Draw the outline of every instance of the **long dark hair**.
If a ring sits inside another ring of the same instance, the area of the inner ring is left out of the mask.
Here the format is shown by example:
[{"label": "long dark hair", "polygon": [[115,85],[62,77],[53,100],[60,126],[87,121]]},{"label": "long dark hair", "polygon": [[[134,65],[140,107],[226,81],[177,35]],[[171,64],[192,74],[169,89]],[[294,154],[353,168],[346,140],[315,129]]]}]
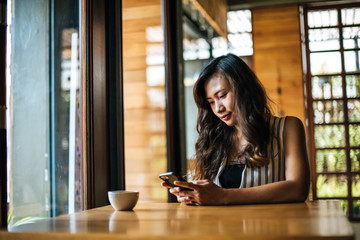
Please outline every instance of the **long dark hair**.
[{"label": "long dark hair", "polygon": [[248,143],[241,155],[244,162],[248,167],[263,166],[269,163],[269,159],[266,155],[266,150],[270,137],[270,131],[268,122],[271,114],[268,104],[268,98],[262,85],[256,76],[243,60],[233,54],[229,54],[214,59],[204,68],[194,86],[193,93],[198,109],[197,129],[199,136],[195,145],[196,152],[195,179],[214,179],[220,166],[223,161],[229,161],[240,153],[235,152],[236,147],[233,140],[236,132],[234,127],[229,127],[214,114],[207,100],[204,85],[206,81],[219,72],[229,83],[234,96],[237,122],[242,132],[243,136]]}]

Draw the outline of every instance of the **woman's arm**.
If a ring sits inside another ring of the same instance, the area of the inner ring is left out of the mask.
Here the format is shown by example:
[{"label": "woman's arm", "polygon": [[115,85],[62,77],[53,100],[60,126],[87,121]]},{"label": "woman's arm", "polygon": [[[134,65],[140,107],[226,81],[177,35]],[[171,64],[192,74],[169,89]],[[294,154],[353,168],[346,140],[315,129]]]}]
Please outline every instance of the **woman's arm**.
[{"label": "woman's arm", "polygon": [[195,184],[191,183],[177,182],[177,185],[194,189],[194,192],[182,191],[176,191],[179,189],[172,189],[171,192],[177,196],[179,201],[187,203],[196,202],[203,205],[232,204],[261,203],[299,202],[305,201],[308,195],[310,179],[310,173],[307,155],[305,135],[303,124],[297,117],[288,117],[285,123],[283,137],[284,137],[285,171],[286,180],[250,188],[230,189],[223,189],[208,181],[199,181]]}]

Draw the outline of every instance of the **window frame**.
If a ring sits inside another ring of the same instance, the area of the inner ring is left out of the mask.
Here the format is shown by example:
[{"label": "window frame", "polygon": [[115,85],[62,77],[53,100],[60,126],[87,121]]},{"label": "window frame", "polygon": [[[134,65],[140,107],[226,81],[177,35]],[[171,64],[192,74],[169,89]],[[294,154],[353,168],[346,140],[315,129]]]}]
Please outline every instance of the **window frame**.
[{"label": "window frame", "polygon": [[[356,73],[348,73],[345,71],[344,56],[344,52],[349,50],[356,51],[360,51],[360,48],[344,49],[343,44],[343,38],[342,29],[348,25],[343,25],[341,20],[341,9],[355,7],[360,7],[359,3],[354,3],[350,4],[340,4],[330,5],[312,4],[304,5],[303,12],[304,38],[306,66],[306,76],[305,83],[307,108],[306,108],[308,124],[308,132],[310,145],[310,149],[312,193],[313,200],[328,199],[346,200],[348,203],[348,216],[350,220],[360,220],[360,218],[353,215],[353,200],[360,200],[360,197],[352,197],[352,176],[360,173],[351,171],[350,149],[360,149],[360,146],[355,147],[351,147],[349,143],[349,124],[360,124],[360,122],[349,122],[348,115],[348,109],[347,104],[348,100],[360,100],[360,97],[352,98],[348,98],[346,95],[346,75],[355,75],[360,76],[360,72]],[[307,13],[314,10],[326,10],[335,9],[338,11],[338,24],[335,26],[331,26],[331,28],[336,27],[339,31],[339,50],[310,51],[309,46],[309,37],[308,35],[309,29],[323,29],[327,27],[319,27],[309,28],[307,22],[308,18]],[[341,72],[336,74],[325,74],[327,75],[316,74],[312,75],[310,69],[310,53],[314,52],[339,52],[341,56]],[[342,80],[342,98],[318,99],[314,100],[312,94],[312,88],[311,79],[315,76],[321,77],[322,76],[340,76]],[[343,103],[344,121],[337,123],[319,123],[315,124],[314,119],[314,114],[313,103],[316,101],[342,101]],[[338,150],[340,149],[345,151],[346,170],[343,172],[317,172],[316,167],[316,150]],[[319,175],[346,176],[348,197],[319,197],[317,193],[317,179]],[[333,125],[337,125],[344,126],[345,140],[345,147],[325,147],[323,148],[315,146],[315,126],[330,126]],[[355,26],[360,26],[359,24]]]},{"label": "window frame", "polygon": [[8,209],[7,198],[7,142],[6,119],[6,31],[7,27],[6,18],[7,4],[6,0],[0,0],[0,229],[7,228],[7,213]]}]

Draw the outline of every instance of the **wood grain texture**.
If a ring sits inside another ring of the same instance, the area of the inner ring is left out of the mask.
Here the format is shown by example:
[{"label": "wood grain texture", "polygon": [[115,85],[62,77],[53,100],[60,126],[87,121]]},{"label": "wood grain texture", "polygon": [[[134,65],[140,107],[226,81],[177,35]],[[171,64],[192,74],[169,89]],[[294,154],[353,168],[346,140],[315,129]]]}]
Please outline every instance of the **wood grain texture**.
[{"label": "wood grain texture", "polygon": [[189,206],[176,203],[170,203],[160,202],[156,203],[140,202],[136,205],[133,211],[116,211],[110,206],[103,207],[28,224],[21,225],[12,229],[11,232],[0,231],[0,239],[36,239],[40,240],[45,239],[164,239],[246,239],[250,240],[257,239],[311,239],[315,240],[320,239],[324,240],[329,239],[354,239],[354,232],[349,222],[346,218],[338,201],[317,201],[302,203],[278,204],[266,205],[268,204],[229,206]]},{"label": "wood grain texture", "polygon": [[213,28],[218,32],[218,34],[225,38],[227,38],[227,13],[228,9],[227,4],[227,0],[191,0],[192,2],[202,14]]},{"label": "wood grain texture", "polygon": [[[148,50],[149,46],[158,45],[162,48],[162,42],[153,42],[153,39],[148,39],[147,28],[161,27],[161,0],[123,0],[123,53],[124,81],[124,131],[125,155],[126,189],[136,189],[140,191],[140,199],[147,201],[161,200],[165,201],[167,198],[167,193],[160,185],[158,178],[158,174],[166,171],[166,132],[165,109],[160,107],[166,103],[154,102],[154,99],[148,94],[155,89],[159,95],[160,102],[162,98],[161,94],[165,95],[164,86],[149,86],[147,82],[147,69],[149,66],[146,60],[149,54]],[[165,73],[158,72],[160,77]]]},{"label": "wood grain texture", "polygon": [[[301,42],[298,6],[291,6],[253,9],[252,13],[253,23],[254,57],[254,69],[258,77],[264,86],[269,96],[277,105],[282,111],[282,115],[291,115],[299,117],[305,124],[304,92],[302,70]],[[281,88],[281,94],[278,93],[278,88]],[[280,114],[277,110],[274,114]]]}]

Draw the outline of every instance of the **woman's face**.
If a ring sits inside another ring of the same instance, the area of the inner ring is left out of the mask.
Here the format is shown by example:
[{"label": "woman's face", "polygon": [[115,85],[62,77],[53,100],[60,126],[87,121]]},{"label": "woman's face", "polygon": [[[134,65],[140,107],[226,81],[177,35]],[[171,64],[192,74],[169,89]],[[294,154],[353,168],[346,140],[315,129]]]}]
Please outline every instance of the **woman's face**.
[{"label": "woman's face", "polygon": [[212,109],[213,113],[229,126],[234,126],[236,123],[236,115],[234,107],[234,96],[233,92],[230,87],[229,83],[221,74],[217,73],[205,82],[204,86],[205,90],[206,98]]}]

